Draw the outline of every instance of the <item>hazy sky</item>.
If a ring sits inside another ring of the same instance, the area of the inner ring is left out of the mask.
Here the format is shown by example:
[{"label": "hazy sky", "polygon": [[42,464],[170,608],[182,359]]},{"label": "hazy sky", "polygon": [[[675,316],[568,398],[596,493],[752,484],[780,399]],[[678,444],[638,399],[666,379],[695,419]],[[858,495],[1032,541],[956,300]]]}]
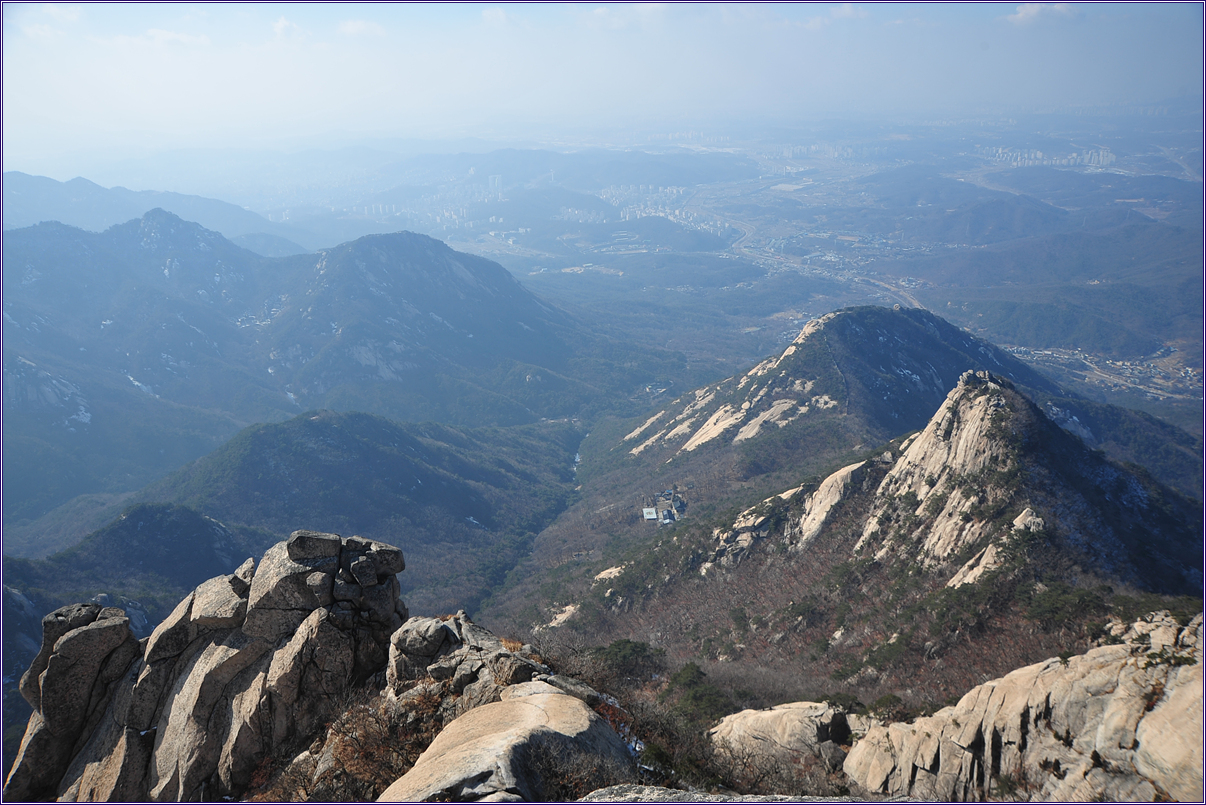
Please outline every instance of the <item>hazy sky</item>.
[{"label": "hazy sky", "polygon": [[1063,105],[1150,102],[1202,90],[1203,49],[1201,4],[935,4],[663,5],[659,4],[471,5],[3,4],[3,100],[4,170],[39,170],[63,155],[201,146],[270,147],[334,146],[363,137],[545,137],[602,126],[648,130],[724,126],[726,121],[804,121],[810,118],[912,114],[987,114]]}]

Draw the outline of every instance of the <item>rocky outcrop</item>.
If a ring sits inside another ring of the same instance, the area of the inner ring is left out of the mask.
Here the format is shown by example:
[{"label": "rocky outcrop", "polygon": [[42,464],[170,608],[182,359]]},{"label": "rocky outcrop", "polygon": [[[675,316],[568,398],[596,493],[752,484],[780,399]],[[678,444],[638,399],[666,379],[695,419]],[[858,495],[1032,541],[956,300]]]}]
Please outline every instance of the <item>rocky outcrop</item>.
[{"label": "rocky outcrop", "polygon": [[[408,787],[434,773],[430,764],[408,777],[434,741],[448,729],[459,730],[460,721],[478,710],[520,696],[565,694],[590,710],[605,701],[601,694],[577,680],[551,674],[529,647],[503,642],[460,612],[449,618],[413,617],[392,635],[383,691],[353,706],[308,748],[297,755],[270,790],[271,799],[330,801],[375,799],[406,775]],[[575,780],[596,779],[599,785],[631,778],[628,757],[618,767],[608,750],[593,758],[598,732],[612,733],[611,727],[592,716],[587,736],[555,737],[538,732],[528,736],[517,722],[515,733],[506,733],[510,721],[497,721],[500,732],[488,745],[495,748],[515,746],[504,771],[486,773],[495,766],[477,768],[475,781],[440,778],[442,788],[455,789],[462,799],[516,797],[518,790],[548,792],[557,775],[546,776],[556,752],[574,755]],[[580,712],[580,705],[557,701],[548,713]],[[535,745],[552,740],[549,751],[536,752]],[[440,774],[449,773],[446,759],[438,764]],[[456,745],[452,738],[443,738],[441,746]],[[610,747],[620,738],[614,736],[603,743]],[[569,731],[572,719],[561,726]]]},{"label": "rocky outcrop", "polygon": [[[994,425],[1009,412],[1008,394],[1012,387],[987,372],[966,372],[924,429],[903,446],[903,453],[879,485],[876,504],[867,518],[856,551],[874,547],[876,560],[884,560],[901,541],[919,542],[916,548],[923,562],[934,565],[987,537],[994,529],[994,523],[970,515],[972,508],[982,502],[977,491],[960,484],[963,478],[975,476],[990,467],[998,471],[1008,470],[1014,461],[1003,439],[994,430]],[[904,500],[912,507],[901,515],[917,519],[917,525],[894,534],[883,527]]]},{"label": "rocky outcrop", "polygon": [[1115,624],[1108,639],[1119,643],[1095,648],[1083,655],[1033,664],[971,690],[958,704],[908,724],[895,723],[870,729],[851,751],[843,767],[850,778],[868,792],[911,796],[926,800],[978,800],[995,793],[1016,792],[1033,800],[1065,801],[1173,799],[1203,801],[1202,615],[1182,629],[1167,613],[1157,613],[1129,626]]},{"label": "rocky outcrop", "polygon": [[81,743],[101,720],[112,699],[112,683],[122,676],[139,651],[139,643],[129,628],[129,622],[122,611],[93,604],[77,604],[56,610],[42,619],[43,637],[42,648],[20,681],[20,692],[33,709],[19,752],[4,789],[4,799],[8,801],[53,797],[55,789]]},{"label": "rocky outcrop", "polygon": [[436,799],[456,801],[536,801],[553,799],[559,776],[582,775],[584,767],[611,782],[635,779],[635,768],[626,745],[607,724],[582,701],[543,681],[516,684],[505,689],[500,701],[480,706],[450,723],[419,758],[417,764],[377,798],[384,802],[415,802]]},{"label": "rocky outcrop", "polygon": [[850,732],[844,711],[826,703],[793,702],[762,710],[746,710],[724,717],[717,726],[708,731],[708,736],[715,750],[732,759],[757,759],[759,763],[790,767],[807,757],[818,758],[830,769],[840,769],[845,759],[845,753],[839,746],[849,740]]},{"label": "rocky outcrop", "polygon": [[782,537],[792,551],[802,550],[822,531],[835,507],[844,497],[851,485],[863,482],[865,462],[858,462],[841,469],[827,477],[814,492],[800,496],[798,509],[787,522],[780,524],[773,515],[774,509],[796,499],[804,487],[796,487],[765,500],[760,504],[741,513],[730,529],[714,529],[713,538],[717,544],[699,570],[703,576],[715,565],[735,566],[742,561],[756,542],[769,536],[774,529],[782,525]]},{"label": "rocky outcrop", "polygon": [[[142,642],[135,637],[122,610],[91,603],[63,607],[42,620],[43,644],[20,685],[34,712],[4,791],[5,800],[130,801],[193,801],[243,797],[264,761],[293,756],[275,786],[285,799],[372,799],[402,776],[406,786],[457,792],[457,798],[532,799],[556,790],[562,774],[606,784],[633,778],[629,748],[593,710],[604,697],[581,682],[552,675],[528,647],[505,643],[461,613],[445,618],[410,617],[399,598],[396,574],[405,568],[402,553],[392,545],[300,530],[267,551],[258,566],[250,559],[234,572],[199,584]],[[438,734],[439,741],[430,752],[419,755]],[[427,756],[441,759],[410,765]]]},{"label": "rocky outcrop", "polygon": [[1059,543],[1081,564],[1105,576],[1166,593],[1188,593],[1201,586],[1201,570],[1193,558],[1200,550],[1200,512],[1170,492],[1155,488],[1090,452],[1057,426],[1005,379],[984,371],[964,373],[924,429],[877,457],[838,469],[806,495],[804,486],[790,489],[742,512],[731,527],[713,531],[714,546],[699,567],[702,575],[741,563],[761,540],[780,541],[789,552],[807,551],[833,529],[834,514],[856,497],[861,498],[850,512],[861,522],[852,550],[854,558],[878,563],[917,562],[928,572],[944,576],[947,587],[962,587],[1019,561],[1028,543]]},{"label": "rocky outcrop", "polygon": [[401,551],[387,544],[300,530],[267,551],[258,568],[249,559],[235,573],[208,580],[187,596],[144,642],[137,641],[122,610],[91,604],[66,606],[43,619],[43,646],[21,683],[21,692],[34,710],[4,792],[5,799],[128,800],[176,801],[234,796],[244,791],[259,760],[311,734],[334,714],[344,691],[377,675],[383,683],[391,636],[407,618],[395,574],[405,568]]},{"label": "rocky outcrop", "polygon": [[496,636],[472,622],[462,611],[446,621],[434,618],[412,618],[391,636],[386,681],[394,695],[419,685],[447,682],[448,693],[455,697],[443,705],[449,720],[479,705],[499,701],[505,687],[549,676],[549,669],[518,653],[508,650]]}]

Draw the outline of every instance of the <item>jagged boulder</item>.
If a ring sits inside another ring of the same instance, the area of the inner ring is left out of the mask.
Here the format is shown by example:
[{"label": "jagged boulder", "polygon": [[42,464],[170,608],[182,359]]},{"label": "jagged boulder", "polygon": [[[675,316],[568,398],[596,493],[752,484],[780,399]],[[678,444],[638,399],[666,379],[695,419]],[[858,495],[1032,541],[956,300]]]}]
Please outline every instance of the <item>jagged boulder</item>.
[{"label": "jagged boulder", "polygon": [[872,727],[851,751],[844,765],[847,775],[866,791],[941,801],[982,799],[993,792],[1020,789],[1032,800],[1068,801],[1173,799],[1203,801],[1202,615],[1182,629],[1167,613],[1156,613],[1126,629],[1120,644],[1097,647],[1083,655],[1033,664],[971,690],[958,704],[911,723]]},{"label": "jagged boulder", "polygon": [[43,643],[37,657],[21,679],[20,692],[34,709],[27,726],[19,752],[4,788],[4,800],[9,801],[54,798],[59,781],[71,762],[79,742],[87,738],[110,703],[113,683],[122,676],[139,651],[139,644],[129,627],[129,621],[121,610],[101,607],[96,604],[78,604],[61,608],[43,617]]},{"label": "jagged boulder", "polygon": [[462,611],[447,620],[418,617],[409,619],[390,638],[387,684],[397,694],[417,682],[448,682],[450,691],[458,698],[445,702],[444,708],[453,717],[483,704],[499,701],[503,688],[549,674],[548,668],[506,648],[495,635],[475,624]]},{"label": "jagged boulder", "polygon": [[610,726],[579,699],[538,680],[508,687],[499,701],[479,706],[451,722],[435,739],[413,767],[377,799],[383,802],[415,802],[438,798],[454,801],[538,801],[549,798],[557,783],[557,775],[592,773],[611,782],[635,780],[635,768],[627,747]]},{"label": "jagged boulder", "polygon": [[401,550],[375,541],[299,530],[268,550],[258,567],[249,559],[232,574],[208,580],[187,596],[141,645],[121,610],[90,604],[67,606],[44,618],[42,648],[23,680],[20,689],[35,710],[4,790],[4,799],[127,800],[182,801],[236,796],[245,789],[257,764],[269,754],[308,736],[341,709],[344,691],[377,675],[382,685],[390,638],[406,617],[395,574],[405,568]]}]

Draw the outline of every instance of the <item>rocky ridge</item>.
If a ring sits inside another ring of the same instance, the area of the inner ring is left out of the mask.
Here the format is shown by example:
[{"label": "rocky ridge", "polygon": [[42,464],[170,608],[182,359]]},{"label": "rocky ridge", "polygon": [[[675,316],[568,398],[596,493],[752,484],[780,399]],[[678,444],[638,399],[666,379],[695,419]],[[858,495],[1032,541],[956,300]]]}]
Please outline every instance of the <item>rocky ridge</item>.
[{"label": "rocky ridge", "polygon": [[[149,637],[138,641],[123,610],[94,603],[65,606],[42,619],[43,645],[21,680],[21,693],[34,711],[3,793],[6,800],[57,799],[72,801],[185,801],[240,797],[268,784],[280,798],[320,800],[374,799],[395,783],[393,796],[411,800],[415,790],[505,801],[539,798],[562,771],[532,760],[552,752],[601,785],[634,778],[630,750],[593,709],[604,697],[584,684],[552,673],[528,647],[508,646],[462,613],[446,618],[408,617],[396,576],[406,566],[401,551],[382,542],[310,531],[298,531],[266,552],[258,566],[249,558],[235,573],[211,578],[185,597]],[[478,749],[470,752],[457,730],[472,732]],[[516,711],[530,715],[526,730],[516,727]],[[427,749],[436,734],[447,737]],[[469,722],[459,717],[480,709]]]},{"label": "rocky ridge", "polygon": [[879,438],[886,438],[888,430],[923,422],[963,370],[986,367],[1036,388],[1053,391],[1054,387],[1005,353],[954,328],[940,318],[921,310],[895,311],[873,308],[857,308],[827,314],[809,322],[780,355],[765,359],[744,374],[698,389],[674,402],[622,438],[621,444],[632,457],[656,453],[664,462],[691,453],[712,442],[738,445],[792,425],[845,416],[854,408],[865,408],[866,428]]},{"label": "rocky ridge", "polygon": [[[744,511],[730,526],[713,531],[714,546],[699,570],[705,576],[716,566],[735,566],[756,543],[773,536],[791,551],[801,551],[824,530],[832,512],[874,477],[873,466],[881,468],[871,504],[859,517],[859,536],[850,550],[852,557],[883,563],[906,559],[946,575],[948,587],[969,584],[1017,559],[1031,541],[1057,535],[1100,573],[1168,591],[1191,591],[1200,587],[1201,567],[1193,565],[1192,524],[1170,519],[1156,493],[1075,442],[1005,380],[989,372],[966,372],[922,431],[904,439],[898,449],[840,469],[810,490],[804,487],[792,488]],[[1160,555],[1160,561],[1136,562],[1139,553]],[[1103,508],[1116,516],[1103,517]]]},{"label": "rocky ridge", "polygon": [[970,801],[1017,791],[1033,801],[1149,801],[1171,798],[1184,801],[1203,801],[1202,615],[1183,628],[1164,611],[1129,625],[1113,623],[1106,644],[1077,657],[1055,658],[1022,668],[971,690],[957,704],[911,722],[872,727],[852,749],[843,766],[848,776],[867,791],[942,801]]}]

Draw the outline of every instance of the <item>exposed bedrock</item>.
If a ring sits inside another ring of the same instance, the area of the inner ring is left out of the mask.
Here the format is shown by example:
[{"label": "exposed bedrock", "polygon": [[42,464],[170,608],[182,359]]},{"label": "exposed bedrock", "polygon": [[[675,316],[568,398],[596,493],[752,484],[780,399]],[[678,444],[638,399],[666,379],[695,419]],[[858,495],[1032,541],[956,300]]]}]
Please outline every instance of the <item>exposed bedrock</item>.
[{"label": "exposed bedrock", "polygon": [[383,687],[391,637],[408,618],[395,575],[406,567],[400,550],[382,542],[300,530],[268,550],[257,568],[250,558],[235,573],[202,583],[140,644],[122,610],[89,604],[63,607],[44,618],[42,648],[21,683],[21,692],[34,709],[4,791],[4,800],[211,800],[241,794],[260,760],[305,738],[338,712],[345,690],[374,678]]},{"label": "exposed bedrock", "polygon": [[977,800],[1007,790],[1037,801],[1149,801],[1160,798],[1203,801],[1201,614],[1183,629],[1166,613],[1156,613],[1128,627],[1115,625],[1113,638],[1122,640],[1066,659],[1056,658],[1022,668],[971,690],[954,706],[913,722],[874,727],[852,749],[843,765],[848,777],[870,792],[912,796],[925,800]]}]

